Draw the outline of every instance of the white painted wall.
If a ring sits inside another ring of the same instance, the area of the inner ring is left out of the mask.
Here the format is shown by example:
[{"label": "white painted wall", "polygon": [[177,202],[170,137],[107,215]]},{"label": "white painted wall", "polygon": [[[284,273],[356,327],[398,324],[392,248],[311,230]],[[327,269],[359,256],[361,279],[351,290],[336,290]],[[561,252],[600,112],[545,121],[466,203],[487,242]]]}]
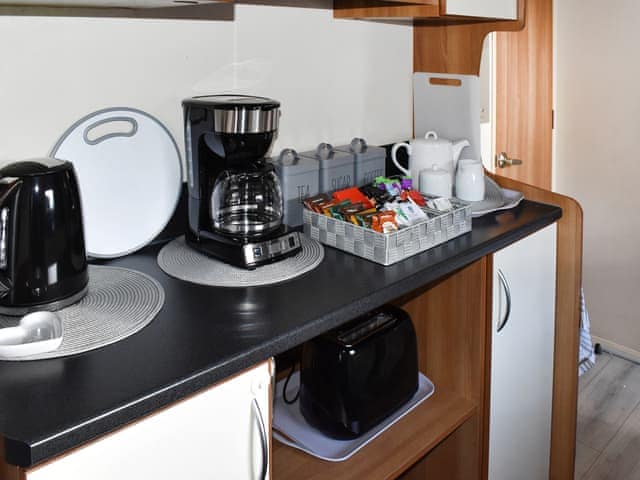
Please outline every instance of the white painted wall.
[{"label": "white painted wall", "polygon": [[584,285],[594,335],[640,352],[640,322],[637,317],[640,310],[640,245],[640,160],[637,155],[640,129],[640,62],[638,58],[640,3],[636,0],[613,0],[604,4],[597,0],[563,0],[556,2],[557,48],[556,181],[557,191],[575,197],[584,207]]},{"label": "white painted wall", "polygon": [[313,148],[323,140],[335,144],[348,143],[353,136],[363,136],[372,144],[386,143],[411,137],[412,128],[412,27],[333,19],[331,9],[300,8],[236,5],[234,21],[153,20],[113,18],[32,17],[0,16],[0,163],[48,154],[58,137],[76,120],[95,109],[113,106],[130,106],[147,111],[167,124],[183,151],[181,99],[192,95],[231,92],[270,96],[282,102],[281,130],[273,152],[288,146],[301,150]]}]

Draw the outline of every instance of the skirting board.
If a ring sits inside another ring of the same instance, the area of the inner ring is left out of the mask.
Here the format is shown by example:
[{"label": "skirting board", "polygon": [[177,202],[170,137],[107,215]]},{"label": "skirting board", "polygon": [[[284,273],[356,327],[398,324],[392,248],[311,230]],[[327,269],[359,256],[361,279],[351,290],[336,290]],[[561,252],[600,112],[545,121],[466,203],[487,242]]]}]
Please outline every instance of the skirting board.
[{"label": "skirting board", "polygon": [[599,337],[595,335],[592,335],[592,339],[594,344],[599,343],[603,350],[631,361],[640,364],[640,351],[638,351],[603,338]]}]

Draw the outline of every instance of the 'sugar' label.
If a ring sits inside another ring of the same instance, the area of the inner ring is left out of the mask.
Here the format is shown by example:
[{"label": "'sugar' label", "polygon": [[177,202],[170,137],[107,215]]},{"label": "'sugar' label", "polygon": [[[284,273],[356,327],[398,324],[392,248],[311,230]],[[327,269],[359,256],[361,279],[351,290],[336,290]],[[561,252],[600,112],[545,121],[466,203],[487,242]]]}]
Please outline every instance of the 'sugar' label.
[{"label": "'sugar' label", "polygon": [[344,176],[333,177],[331,180],[331,191],[335,191],[350,187],[352,184],[351,175],[342,175]]}]

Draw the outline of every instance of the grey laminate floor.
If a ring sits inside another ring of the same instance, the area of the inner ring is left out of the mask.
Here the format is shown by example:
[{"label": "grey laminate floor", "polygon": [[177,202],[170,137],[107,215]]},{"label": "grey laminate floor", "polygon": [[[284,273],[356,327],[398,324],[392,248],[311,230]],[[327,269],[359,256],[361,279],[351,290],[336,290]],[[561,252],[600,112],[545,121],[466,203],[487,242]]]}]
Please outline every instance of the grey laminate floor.
[{"label": "grey laminate floor", "polygon": [[640,366],[618,357],[605,353],[598,356],[596,366],[580,378],[579,389],[576,466],[575,478],[583,480],[640,480]]}]

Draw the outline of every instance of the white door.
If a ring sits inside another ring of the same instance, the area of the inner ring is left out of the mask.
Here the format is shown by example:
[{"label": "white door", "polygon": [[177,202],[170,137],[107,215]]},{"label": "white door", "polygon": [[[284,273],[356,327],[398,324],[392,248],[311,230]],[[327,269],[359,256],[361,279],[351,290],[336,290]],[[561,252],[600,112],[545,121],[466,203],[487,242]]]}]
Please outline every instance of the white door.
[{"label": "white door", "polygon": [[549,466],[553,378],[555,311],[556,253],[556,225],[553,224],[494,254],[493,291],[493,320],[491,376],[489,480],[539,480],[548,478]]},{"label": "white door", "polygon": [[173,480],[178,479],[201,480],[227,479],[240,480],[263,480],[268,478],[268,450],[270,435],[270,392],[272,364],[266,362],[241,374],[94,441],[80,448],[27,472],[26,480],[65,480],[80,479],[103,480]]}]

